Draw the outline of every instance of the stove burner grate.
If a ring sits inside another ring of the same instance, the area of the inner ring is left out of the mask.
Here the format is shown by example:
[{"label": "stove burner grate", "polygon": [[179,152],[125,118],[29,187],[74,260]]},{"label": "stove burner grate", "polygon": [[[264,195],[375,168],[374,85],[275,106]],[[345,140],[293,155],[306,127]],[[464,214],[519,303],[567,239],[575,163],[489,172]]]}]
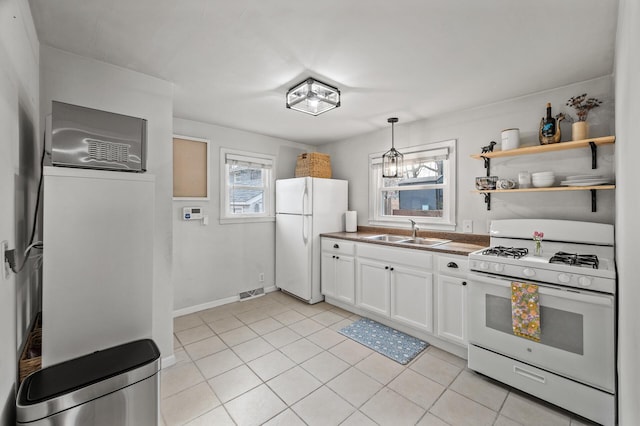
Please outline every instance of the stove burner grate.
[{"label": "stove burner grate", "polygon": [[482,251],[482,255],[493,255],[501,257],[511,257],[515,259],[518,259],[527,255],[529,250],[526,248],[507,247],[501,246],[497,246],[495,247],[491,247]]},{"label": "stove burner grate", "polygon": [[599,263],[598,259],[596,255],[583,255],[574,253],[558,252],[550,258],[549,263],[565,264],[572,265],[588,267],[595,269],[599,269]]}]

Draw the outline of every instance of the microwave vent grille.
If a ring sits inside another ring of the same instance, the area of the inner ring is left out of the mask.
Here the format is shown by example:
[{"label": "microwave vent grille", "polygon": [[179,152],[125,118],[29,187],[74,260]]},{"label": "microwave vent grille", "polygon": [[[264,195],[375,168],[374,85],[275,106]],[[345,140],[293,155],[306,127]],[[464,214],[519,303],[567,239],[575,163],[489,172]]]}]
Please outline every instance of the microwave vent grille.
[{"label": "microwave vent grille", "polygon": [[129,158],[129,145],[127,144],[104,141],[88,138],[86,140],[89,146],[89,158],[100,161],[128,162]]}]

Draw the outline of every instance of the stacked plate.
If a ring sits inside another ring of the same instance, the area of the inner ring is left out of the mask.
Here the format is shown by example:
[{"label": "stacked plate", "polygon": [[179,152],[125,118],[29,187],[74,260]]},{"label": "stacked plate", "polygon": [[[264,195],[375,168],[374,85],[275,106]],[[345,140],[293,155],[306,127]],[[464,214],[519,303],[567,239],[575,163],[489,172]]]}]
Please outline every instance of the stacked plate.
[{"label": "stacked plate", "polygon": [[606,184],[611,181],[601,175],[576,175],[574,176],[568,176],[567,179],[561,182],[561,185],[566,186],[592,186]]},{"label": "stacked plate", "polygon": [[549,171],[543,172],[531,173],[532,183],[534,187],[550,187],[554,184],[555,180],[555,176],[553,172]]}]

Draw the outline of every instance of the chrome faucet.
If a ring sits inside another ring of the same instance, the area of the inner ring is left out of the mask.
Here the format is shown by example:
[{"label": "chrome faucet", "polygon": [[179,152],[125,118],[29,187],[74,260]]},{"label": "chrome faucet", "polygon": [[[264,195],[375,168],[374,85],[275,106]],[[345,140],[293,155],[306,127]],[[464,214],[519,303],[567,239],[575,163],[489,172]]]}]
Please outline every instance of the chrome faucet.
[{"label": "chrome faucet", "polygon": [[415,239],[416,239],[416,234],[419,229],[416,225],[416,223],[414,220],[410,219],[407,219],[411,222],[412,232],[412,238]]}]

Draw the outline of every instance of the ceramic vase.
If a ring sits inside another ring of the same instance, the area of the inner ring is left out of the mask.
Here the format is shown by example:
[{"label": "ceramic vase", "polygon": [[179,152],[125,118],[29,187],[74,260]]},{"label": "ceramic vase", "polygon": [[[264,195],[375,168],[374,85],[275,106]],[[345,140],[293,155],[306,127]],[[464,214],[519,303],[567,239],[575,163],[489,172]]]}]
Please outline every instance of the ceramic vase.
[{"label": "ceramic vase", "polygon": [[587,139],[589,136],[589,127],[588,122],[584,121],[577,121],[572,124],[572,140],[574,141]]}]

